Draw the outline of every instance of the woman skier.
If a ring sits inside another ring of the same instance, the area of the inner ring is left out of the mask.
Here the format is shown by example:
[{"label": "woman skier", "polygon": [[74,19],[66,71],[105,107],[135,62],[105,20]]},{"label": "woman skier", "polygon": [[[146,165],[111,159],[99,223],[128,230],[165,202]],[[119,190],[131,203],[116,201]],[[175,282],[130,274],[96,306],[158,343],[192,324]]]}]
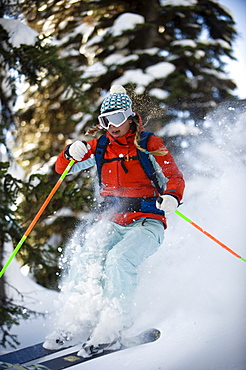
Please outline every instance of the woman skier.
[{"label": "woman skier", "polygon": [[64,280],[60,295],[61,307],[54,332],[47,337],[43,347],[50,349],[64,348],[76,343],[85,341],[78,355],[87,356],[97,352],[101,343],[111,343],[115,345],[119,342],[122,331],[132,325],[130,314],[138,278],[138,268],[143,261],[157,251],[164,238],[164,231],[167,227],[165,215],[174,212],[180,204],[185,186],[183,176],[161,139],[144,130],[141,118],[138,113],[133,112],[131,100],[122,86],[114,84],[101,106],[101,113],[98,118],[99,124],[91,132],[98,128],[106,130],[106,134],[87,142],[77,141],[67,146],[58,157],[55,170],[61,175],[71,159],[76,161],[69,173],[73,173],[97,165],[102,202],[99,201],[97,218],[84,237],[83,245],[77,245],[70,259],[70,269]]}]

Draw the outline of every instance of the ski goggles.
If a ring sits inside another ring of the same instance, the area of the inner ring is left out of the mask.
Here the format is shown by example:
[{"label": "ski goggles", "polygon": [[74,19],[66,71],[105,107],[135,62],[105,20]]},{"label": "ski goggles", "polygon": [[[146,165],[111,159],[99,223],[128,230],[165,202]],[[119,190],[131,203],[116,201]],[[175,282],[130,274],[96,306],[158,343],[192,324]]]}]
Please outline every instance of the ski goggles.
[{"label": "ski goggles", "polygon": [[112,125],[116,127],[120,127],[133,113],[131,108],[129,108],[126,110],[121,109],[110,112],[107,112],[100,115],[98,117],[99,122],[100,126],[104,128],[104,129],[108,129],[110,125]]}]

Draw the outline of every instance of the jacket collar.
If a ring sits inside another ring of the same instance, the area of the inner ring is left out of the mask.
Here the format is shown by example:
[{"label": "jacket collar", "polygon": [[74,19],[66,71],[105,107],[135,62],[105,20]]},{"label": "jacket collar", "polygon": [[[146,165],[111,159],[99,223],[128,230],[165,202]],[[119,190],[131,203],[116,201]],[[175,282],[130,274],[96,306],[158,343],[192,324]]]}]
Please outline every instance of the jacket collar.
[{"label": "jacket collar", "polygon": [[131,130],[129,130],[125,135],[116,139],[114,138],[107,132],[106,135],[111,143],[115,142],[121,145],[127,145],[134,142],[135,132],[134,132]]}]

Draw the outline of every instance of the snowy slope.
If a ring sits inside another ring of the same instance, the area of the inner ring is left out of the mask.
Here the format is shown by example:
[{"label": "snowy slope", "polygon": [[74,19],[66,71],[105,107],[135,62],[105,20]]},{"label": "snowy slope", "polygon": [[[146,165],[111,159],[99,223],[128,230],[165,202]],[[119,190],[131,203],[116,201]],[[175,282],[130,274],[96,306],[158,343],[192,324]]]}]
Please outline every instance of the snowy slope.
[{"label": "snowy slope", "polygon": [[[163,332],[158,342],[120,352],[73,367],[73,369],[96,370],[116,369],[121,370],[193,370],[246,369],[246,293],[245,289],[246,275],[246,263],[229,253],[175,214],[168,216],[169,227],[166,233],[165,240],[158,252],[145,262],[140,271],[140,281],[135,300],[135,324],[129,331],[129,336],[150,327],[157,327]],[[245,191],[246,185],[245,160],[245,115],[241,115],[233,129],[217,120],[210,139],[199,140],[199,144],[189,154],[190,165],[196,169],[188,179],[184,201],[180,211],[246,259],[246,236],[244,214],[246,199]],[[7,271],[7,275],[13,285],[31,293],[32,300],[29,305],[41,311],[52,310],[52,302],[55,294],[36,286],[29,278],[20,276],[14,261]],[[39,319],[24,323],[13,330],[18,334],[22,346],[41,341],[50,330],[48,319]]]}]

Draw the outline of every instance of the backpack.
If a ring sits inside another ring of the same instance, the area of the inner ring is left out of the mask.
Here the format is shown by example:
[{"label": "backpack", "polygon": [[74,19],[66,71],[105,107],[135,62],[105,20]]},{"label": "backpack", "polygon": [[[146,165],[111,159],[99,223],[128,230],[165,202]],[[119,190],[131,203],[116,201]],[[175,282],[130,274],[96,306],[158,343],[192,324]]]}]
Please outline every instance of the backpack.
[{"label": "backpack", "polygon": [[[155,134],[146,131],[142,131],[140,135],[140,141],[139,143],[141,147],[147,151],[143,152],[137,149],[137,156],[128,157],[132,160],[139,160],[140,163],[144,171],[147,176],[154,184],[160,195],[163,193],[163,187],[160,186],[157,178],[155,169],[149,157],[147,149],[147,144],[150,137]],[[109,140],[105,134],[98,139],[98,141],[95,154],[95,158],[96,162],[99,181],[99,185],[101,186],[101,179],[102,165],[109,162],[116,161],[121,161],[122,166],[126,174],[128,171],[124,163],[125,158],[117,157],[118,158],[105,159],[104,156],[106,148],[109,142]]]}]

